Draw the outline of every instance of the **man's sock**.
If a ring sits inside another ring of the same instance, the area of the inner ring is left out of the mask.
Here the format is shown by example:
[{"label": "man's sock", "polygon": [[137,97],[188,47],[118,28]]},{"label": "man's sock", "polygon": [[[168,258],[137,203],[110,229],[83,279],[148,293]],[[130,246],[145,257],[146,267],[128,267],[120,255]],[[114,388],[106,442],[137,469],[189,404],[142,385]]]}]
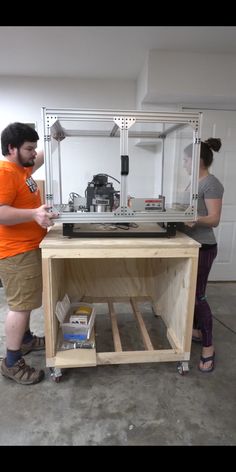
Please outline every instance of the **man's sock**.
[{"label": "man's sock", "polygon": [[12,367],[20,358],[21,360],[22,355],[21,350],[13,350],[7,349],[7,353],[6,362],[7,367]]},{"label": "man's sock", "polygon": [[25,333],[23,339],[22,343],[25,344],[29,343],[33,338],[33,336],[29,328]]}]

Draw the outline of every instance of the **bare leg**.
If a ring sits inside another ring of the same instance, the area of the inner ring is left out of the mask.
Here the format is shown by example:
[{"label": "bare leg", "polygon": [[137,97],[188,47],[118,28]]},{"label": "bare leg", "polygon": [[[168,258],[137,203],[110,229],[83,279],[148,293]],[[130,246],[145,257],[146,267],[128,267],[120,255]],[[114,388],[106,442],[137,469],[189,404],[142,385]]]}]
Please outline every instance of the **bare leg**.
[{"label": "bare leg", "polygon": [[199,341],[202,340],[202,334],[200,330],[195,328],[192,329],[192,334],[195,338],[199,338]]},{"label": "bare leg", "polygon": [[14,351],[20,349],[24,335],[28,328],[29,324],[30,315],[31,311],[26,311],[16,312],[10,310],[7,315],[5,323],[6,343],[7,348]]}]

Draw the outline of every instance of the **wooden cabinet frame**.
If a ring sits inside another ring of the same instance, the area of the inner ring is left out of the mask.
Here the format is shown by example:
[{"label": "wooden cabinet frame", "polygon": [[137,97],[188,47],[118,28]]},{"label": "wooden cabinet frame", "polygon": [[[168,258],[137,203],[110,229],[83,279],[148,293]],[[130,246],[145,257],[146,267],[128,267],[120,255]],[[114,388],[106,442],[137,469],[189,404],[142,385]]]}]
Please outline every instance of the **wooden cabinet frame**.
[{"label": "wooden cabinet frame", "polygon": [[[184,234],[178,233],[176,237],[171,239],[139,238],[115,239],[117,238],[69,239],[62,236],[61,224],[55,224],[41,243],[42,255],[43,273],[46,350],[46,363],[48,367],[68,368],[106,364],[181,361],[188,361],[190,356],[193,315],[194,310],[199,244]],[[61,351],[57,350],[59,329],[59,323],[55,314],[55,308],[57,301],[62,299],[66,292],[71,299],[82,299],[90,302],[107,301],[111,320],[114,349],[112,352],[96,352],[96,348],[92,349],[74,349]],[[129,301],[144,345],[144,350],[123,351],[114,305],[118,301]],[[170,349],[154,349],[137,303],[143,300],[150,300],[156,314],[162,318],[166,328],[166,336],[170,345]]]}]

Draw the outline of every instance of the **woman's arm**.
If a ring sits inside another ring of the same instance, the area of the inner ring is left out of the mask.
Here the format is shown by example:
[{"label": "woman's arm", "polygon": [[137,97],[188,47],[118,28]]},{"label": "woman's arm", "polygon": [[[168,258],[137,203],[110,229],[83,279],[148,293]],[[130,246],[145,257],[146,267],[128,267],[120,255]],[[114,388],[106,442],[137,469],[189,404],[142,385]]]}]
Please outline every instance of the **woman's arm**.
[{"label": "woman's arm", "polygon": [[32,174],[44,164],[44,154],[43,150],[40,150],[37,154],[36,158],[35,163],[32,170]]},{"label": "woman's arm", "polygon": [[208,213],[208,215],[204,216],[198,216],[197,221],[199,224],[210,227],[217,227],[220,221],[221,212],[222,208],[222,199],[207,199],[206,198],[205,203]]},{"label": "woman's arm", "polygon": [[205,199],[205,203],[208,213],[208,215],[204,216],[198,216],[196,221],[192,222],[188,222],[184,224],[191,228],[197,225],[201,225],[209,227],[217,227],[220,221],[221,212],[222,208],[222,199]]}]

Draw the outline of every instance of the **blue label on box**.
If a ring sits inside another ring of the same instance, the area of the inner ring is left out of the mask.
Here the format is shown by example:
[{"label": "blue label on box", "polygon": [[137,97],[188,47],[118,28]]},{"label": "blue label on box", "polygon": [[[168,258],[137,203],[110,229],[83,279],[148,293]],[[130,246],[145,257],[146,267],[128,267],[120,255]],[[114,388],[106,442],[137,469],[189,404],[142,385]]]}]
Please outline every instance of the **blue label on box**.
[{"label": "blue label on box", "polygon": [[75,341],[80,340],[80,341],[82,340],[86,340],[87,338],[88,337],[84,334],[79,334],[65,333],[64,336],[64,340],[71,340]]}]

